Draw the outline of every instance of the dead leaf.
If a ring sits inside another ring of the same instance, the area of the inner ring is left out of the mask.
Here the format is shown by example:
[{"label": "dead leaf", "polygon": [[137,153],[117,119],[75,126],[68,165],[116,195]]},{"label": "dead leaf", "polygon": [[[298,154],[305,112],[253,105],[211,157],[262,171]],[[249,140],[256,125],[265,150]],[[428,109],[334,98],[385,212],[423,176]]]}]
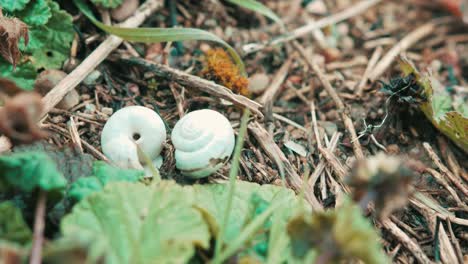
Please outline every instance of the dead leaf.
[{"label": "dead leaf", "polygon": [[21,38],[24,38],[24,44],[27,45],[29,40],[28,27],[25,23],[20,20],[16,18],[11,18],[5,17],[0,14],[0,53],[6,60],[12,64],[14,68],[15,68],[21,54],[18,47],[19,42]]}]

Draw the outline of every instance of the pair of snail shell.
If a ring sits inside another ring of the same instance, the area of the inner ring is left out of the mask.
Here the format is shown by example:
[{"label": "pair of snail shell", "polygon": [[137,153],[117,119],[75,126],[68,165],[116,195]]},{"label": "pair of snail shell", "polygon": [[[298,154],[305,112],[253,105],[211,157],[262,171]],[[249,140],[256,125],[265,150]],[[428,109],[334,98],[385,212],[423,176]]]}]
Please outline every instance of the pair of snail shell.
[{"label": "pair of snail shell", "polygon": [[[171,137],[175,150],[176,167],[185,175],[192,178],[200,178],[209,176],[218,170],[227,162],[233,151],[235,143],[234,132],[230,123],[222,114],[212,110],[206,109],[190,112],[177,122],[172,132]],[[163,161],[161,154],[166,137],[166,129],[163,121],[159,115],[151,109],[140,106],[130,106],[119,110],[111,116],[105,125],[101,137],[101,144],[103,152],[112,162],[123,168],[131,168],[145,170],[147,175],[151,174],[150,165],[145,163],[146,158],[141,155],[142,151],[153,163],[154,167],[159,168]]]}]

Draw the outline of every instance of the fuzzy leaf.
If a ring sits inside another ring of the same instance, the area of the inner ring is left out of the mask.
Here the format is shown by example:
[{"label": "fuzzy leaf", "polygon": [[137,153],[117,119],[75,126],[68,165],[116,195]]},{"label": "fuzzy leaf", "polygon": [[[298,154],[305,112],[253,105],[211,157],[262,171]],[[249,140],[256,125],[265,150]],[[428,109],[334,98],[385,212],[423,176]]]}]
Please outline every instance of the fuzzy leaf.
[{"label": "fuzzy leaf", "polygon": [[31,231],[28,226],[24,220],[20,209],[15,206],[12,202],[7,201],[0,203],[0,238],[2,239],[21,244],[24,244],[31,240],[32,236]]},{"label": "fuzzy leaf", "polygon": [[193,195],[190,189],[179,186],[172,182],[163,181],[153,186],[146,186],[140,183],[112,183],[106,186],[103,191],[88,196],[74,207],[72,213],[68,215],[62,220],[61,227],[62,234],[66,237],[72,237],[76,235],[92,238],[92,243],[97,247],[106,249],[105,255],[106,263],[186,263],[194,253],[195,245],[206,249],[209,244],[209,231],[199,211],[192,207]]},{"label": "fuzzy leaf", "polygon": [[36,69],[56,69],[61,67],[63,62],[69,57],[69,50],[74,37],[74,32],[72,22],[72,17],[66,12],[60,9],[57,3],[49,0],[48,4],[50,8],[52,16],[45,25],[37,26],[31,29],[30,34],[30,44],[26,49],[26,51],[32,53],[31,61]]},{"label": "fuzzy leaf", "polygon": [[372,264],[389,263],[389,262],[379,243],[379,237],[370,223],[362,216],[359,208],[351,203],[346,203],[345,205],[332,211],[312,213],[299,215],[289,222],[288,227],[288,232],[292,242],[291,246],[292,250],[292,255],[297,258],[303,258],[308,255],[311,250],[316,251],[318,255],[325,252],[332,254],[332,263],[342,263],[339,261],[354,259],[359,259],[365,263]]},{"label": "fuzzy leaf", "polygon": [[463,115],[463,112],[457,112],[452,106],[452,102],[451,98],[444,95],[435,94],[434,88],[437,84],[428,76],[420,73],[412,63],[406,59],[402,58],[400,61],[400,68],[406,77],[411,74],[413,74],[418,84],[423,90],[427,98],[428,99],[419,104],[419,108],[432,123],[435,127],[453,141],[457,145],[467,153],[468,153],[468,117]]},{"label": "fuzzy leaf", "polygon": [[60,148],[55,145],[49,143],[45,141],[40,141],[35,143],[27,145],[21,145],[13,148],[13,152],[17,153],[21,153],[35,151],[39,151],[44,152],[54,161],[57,166],[57,168],[64,176],[70,184],[82,177],[88,176],[93,173],[93,163],[95,159],[91,155],[87,154],[80,153],[78,149],[72,145],[70,146],[65,146]]},{"label": "fuzzy leaf", "polygon": [[5,10],[9,12],[14,12],[12,11],[20,10],[24,9],[28,2],[30,2],[30,0],[0,0],[0,7]]},{"label": "fuzzy leaf", "polygon": [[69,198],[75,201],[79,201],[95,191],[99,191],[103,189],[105,185],[111,182],[123,181],[130,182],[136,182],[144,177],[144,172],[139,170],[130,170],[114,167],[106,163],[101,161],[96,161],[93,166],[93,176],[80,178],[72,184],[68,193]]},{"label": "fuzzy leaf", "polygon": [[29,62],[18,64],[15,70],[12,64],[10,64],[1,58],[0,59],[0,76],[14,82],[19,87],[26,90],[32,90],[34,86],[35,78],[37,74],[35,69],[33,65]]},{"label": "fuzzy leaf", "polygon": [[26,152],[24,153],[17,153],[6,156],[0,156],[0,170],[2,173],[0,176],[0,190],[4,189],[15,188],[27,192],[31,192],[37,189],[41,189],[45,191],[62,191],[66,186],[67,182],[61,173],[57,169],[57,167],[53,161],[44,152]]},{"label": "fuzzy leaf", "polygon": [[36,0],[30,2],[27,7],[17,12],[13,12],[13,16],[22,18],[24,22],[30,26],[37,26],[46,24],[52,15],[51,8],[49,7],[48,0]]},{"label": "fuzzy leaf", "polygon": [[107,8],[115,8],[122,4],[122,1],[124,0],[91,0],[91,1],[93,4]]}]

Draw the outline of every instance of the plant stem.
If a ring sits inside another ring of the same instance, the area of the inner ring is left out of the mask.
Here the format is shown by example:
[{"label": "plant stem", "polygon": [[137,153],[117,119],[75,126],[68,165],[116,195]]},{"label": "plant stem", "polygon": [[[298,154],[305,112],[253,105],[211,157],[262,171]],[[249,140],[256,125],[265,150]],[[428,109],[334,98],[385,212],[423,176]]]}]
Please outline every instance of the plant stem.
[{"label": "plant stem", "polygon": [[45,191],[41,190],[39,192],[36,209],[35,214],[33,241],[30,259],[29,264],[41,264],[42,255],[42,246],[44,238],[43,236],[45,225],[45,217],[47,194]]},{"label": "plant stem", "polygon": [[222,263],[231,256],[237,251],[251,238],[254,233],[258,231],[273,213],[284,203],[279,202],[272,205],[270,205],[268,209],[258,216],[243,229],[242,231],[229,245],[219,256],[214,258],[213,264]]},{"label": "plant stem", "polygon": [[[241,119],[241,123],[232,161],[231,168],[229,174],[229,187],[227,203],[225,209],[223,220],[222,224],[219,231],[215,247],[214,261],[219,258],[220,252],[222,247],[230,213],[232,206],[236,184],[235,183],[238,174],[240,158],[245,136],[247,129],[247,125],[250,114],[250,109],[245,108]],[[216,263],[215,261],[212,263]]]}]

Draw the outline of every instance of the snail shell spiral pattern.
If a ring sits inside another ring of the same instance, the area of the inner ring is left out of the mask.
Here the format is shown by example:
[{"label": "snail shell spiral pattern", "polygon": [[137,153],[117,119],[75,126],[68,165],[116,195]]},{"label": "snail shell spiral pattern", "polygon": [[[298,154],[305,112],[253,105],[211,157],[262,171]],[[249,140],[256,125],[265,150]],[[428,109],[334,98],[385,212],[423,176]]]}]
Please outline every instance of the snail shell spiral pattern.
[{"label": "snail shell spiral pattern", "polygon": [[233,151],[235,143],[235,138],[233,129],[228,119],[218,112],[207,109],[194,111],[189,113],[176,123],[171,136],[172,142],[175,148],[176,167],[185,175],[194,178],[202,178],[210,175],[219,169],[227,162]]}]

